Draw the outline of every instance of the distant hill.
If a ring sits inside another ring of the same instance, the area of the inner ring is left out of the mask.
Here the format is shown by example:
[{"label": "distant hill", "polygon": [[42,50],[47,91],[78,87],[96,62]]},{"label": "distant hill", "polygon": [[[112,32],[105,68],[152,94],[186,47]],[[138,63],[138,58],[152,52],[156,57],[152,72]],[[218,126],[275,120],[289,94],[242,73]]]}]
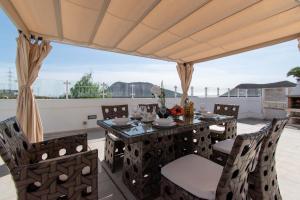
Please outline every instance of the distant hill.
[{"label": "distant hill", "polygon": [[[110,91],[113,98],[122,98],[131,97],[132,90],[132,86],[133,84],[134,97],[137,98],[149,98],[153,97],[151,92],[151,88],[152,88],[154,84],[147,82],[133,82],[129,83],[121,82],[115,82],[109,87],[109,91]],[[173,98],[175,94],[174,91],[169,90],[165,89],[166,97],[169,98]],[[177,93],[177,97],[179,97],[182,95],[179,93]]]}]

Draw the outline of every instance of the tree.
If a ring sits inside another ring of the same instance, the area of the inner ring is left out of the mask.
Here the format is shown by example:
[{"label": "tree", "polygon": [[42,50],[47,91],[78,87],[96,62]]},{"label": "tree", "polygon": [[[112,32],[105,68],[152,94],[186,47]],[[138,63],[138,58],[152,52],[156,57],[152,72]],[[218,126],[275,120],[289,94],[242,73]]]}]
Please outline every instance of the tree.
[{"label": "tree", "polygon": [[291,75],[297,78],[300,78],[300,67],[299,66],[292,68],[287,74],[287,76],[291,76]]},{"label": "tree", "polygon": [[79,81],[78,80],[75,84],[70,90],[72,98],[97,98],[101,96],[101,91],[100,87],[98,83],[93,82],[92,75],[92,73],[87,73],[89,74],[85,74]]}]

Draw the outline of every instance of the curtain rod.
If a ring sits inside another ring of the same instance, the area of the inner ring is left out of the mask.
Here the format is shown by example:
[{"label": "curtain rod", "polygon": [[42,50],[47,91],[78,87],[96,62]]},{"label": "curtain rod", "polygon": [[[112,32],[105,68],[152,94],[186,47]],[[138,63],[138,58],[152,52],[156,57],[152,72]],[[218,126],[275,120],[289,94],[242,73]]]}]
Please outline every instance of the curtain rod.
[{"label": "curtain rod", "polygon": [[[30,39],[35,40],[36,40],[36,37],[39,42],[40,41],[44,40],[43,39],[43,37],[39,36],[38,37],[34,36],[36,35],[30,34]],[[29,40],[26,35],[26,34],[23,33],[23,31],[18,29],[19,34],[23,34],[26,39]]]}]

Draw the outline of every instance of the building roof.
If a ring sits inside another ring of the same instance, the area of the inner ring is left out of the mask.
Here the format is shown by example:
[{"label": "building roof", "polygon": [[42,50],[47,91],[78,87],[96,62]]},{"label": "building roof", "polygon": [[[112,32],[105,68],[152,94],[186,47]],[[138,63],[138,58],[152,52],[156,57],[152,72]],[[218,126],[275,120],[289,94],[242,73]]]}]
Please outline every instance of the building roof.
[{"label": "building roof", "polygon": [[288,81],[282,81],[278,82],[263,84],[256,84],[248,83],[250,84],[246,83],[237,85],[235,88],[244,89],[251,89],[268,88],[273,88],[290,87],[295,87],[296,85],[295,83]]},{"label": "building roof", "polygon": [[44,0],[40,1],[34,0],[0,0],[1,6],[17,27],[25,33],[43,37],[49,40],[128,54],[179,62],[200,62],[238,53],[294,39],[300,37],[300,0],[232,0],[228,1],[208,0],[110,0]]}]

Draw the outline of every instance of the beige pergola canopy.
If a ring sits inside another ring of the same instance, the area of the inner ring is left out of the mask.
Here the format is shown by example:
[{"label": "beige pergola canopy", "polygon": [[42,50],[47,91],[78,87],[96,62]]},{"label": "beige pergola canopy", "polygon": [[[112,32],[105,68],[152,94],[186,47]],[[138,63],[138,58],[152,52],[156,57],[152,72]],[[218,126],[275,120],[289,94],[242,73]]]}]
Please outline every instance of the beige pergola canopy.
[{"label": "beige pergola canopy", "polygon": [[220,0],[1,0],[1,6],[17,27],[25,33],[41,36],[45,39],[105,50],[184,63],[189,62],[199,62],[208,60],[294,39],[300,36],[300,0],[232,0],[228,1]]}]

